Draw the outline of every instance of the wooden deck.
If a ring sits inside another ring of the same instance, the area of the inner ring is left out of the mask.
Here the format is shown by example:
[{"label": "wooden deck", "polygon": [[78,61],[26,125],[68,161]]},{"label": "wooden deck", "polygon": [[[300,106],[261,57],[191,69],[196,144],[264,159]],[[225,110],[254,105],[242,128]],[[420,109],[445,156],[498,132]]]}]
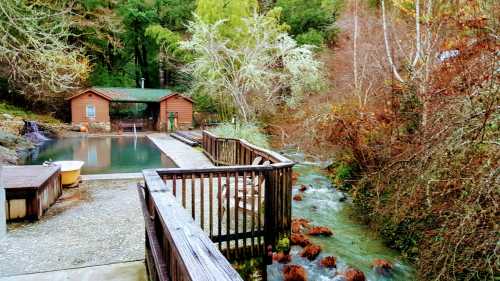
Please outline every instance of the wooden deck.
[{"label": "wooden deck", "polygon": [[[274,248],[279,238],[285,235],[290,236],[291,218],[291,170],[294,163],[281,155],[252,145],[243,140],[219,138],[207,132],[203,132],[202,145],[205,155],[217,166],[143,170],[146,186],[139,192],[142,203],[146,224],[146,252],[148,271],[152,280],[242,280],[227,261],[244,260],[257,257],[265,257],[268,247]],[[253,164],[255,158],[261,158],[267,165]]]},{"label": "wooden deck", "polygon": [[23,219],[27,218],[32,219],[39,219],[45,210],[49,208],[59,197],[62,193],[62,186],[60,176],[60,166],[28,165],[26,166],[4,166],[2,170],[2,184],[5,188],[6,192],[6,216],[8,220]]}]

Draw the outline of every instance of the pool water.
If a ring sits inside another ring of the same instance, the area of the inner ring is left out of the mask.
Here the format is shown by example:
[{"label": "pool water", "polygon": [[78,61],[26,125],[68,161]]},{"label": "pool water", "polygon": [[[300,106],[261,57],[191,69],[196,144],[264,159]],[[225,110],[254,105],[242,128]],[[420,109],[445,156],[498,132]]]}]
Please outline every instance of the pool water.
[{"label": "pool water", "polygon": [[100,137],[66,138],[46,141],[28,154],[23,160],[21,164],[41,164],[45,161],[72,160],[80,160],[85,162],[82,170],[82,174],[95,174],[124,173],[141,172],[143,169],[165,167],[176,167],[175,163],[163,153],[146,137],[137,137],[122,136],[118,137]]}]

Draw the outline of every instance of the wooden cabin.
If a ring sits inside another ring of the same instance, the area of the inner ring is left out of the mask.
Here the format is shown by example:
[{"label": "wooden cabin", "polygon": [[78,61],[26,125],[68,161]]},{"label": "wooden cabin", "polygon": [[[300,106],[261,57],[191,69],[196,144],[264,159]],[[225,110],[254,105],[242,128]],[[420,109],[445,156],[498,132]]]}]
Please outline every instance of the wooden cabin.
[{"label": "wooden cabin", "polygon": [[[109,131],[113,128],[124,129],[135,127],[138,129],[164,131],[174,129],[186,129],[191,127],[193,122],[193,101],[189,98],[171,90],[167,89],[120,88],[91,87],[80,91],[68,98],[71,105],[71,115],[72,125],[77,126],[84,127],[88,129],[98,129]],[[113,120],[110,114],[110,105],[113,103],[141,103],[147,105],[147,115],[139,119],[129,120],[125,120],[118,118]]]}]

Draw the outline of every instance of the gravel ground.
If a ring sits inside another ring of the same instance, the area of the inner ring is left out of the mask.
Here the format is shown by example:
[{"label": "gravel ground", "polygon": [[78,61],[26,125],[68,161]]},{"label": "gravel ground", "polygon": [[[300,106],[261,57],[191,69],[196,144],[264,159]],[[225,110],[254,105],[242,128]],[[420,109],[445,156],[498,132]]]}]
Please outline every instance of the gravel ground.
[{"label": "gravel ground", "polygon": [[144,223],[137,192],[136,185],[137,180],[100,180],[83,182],[79,188],[65,189],[63,195],[44,215],[40,221],[30,222],[10,223],[7,237],[0,241],[0,276],[4,276],[98,265],[144,259]]}]

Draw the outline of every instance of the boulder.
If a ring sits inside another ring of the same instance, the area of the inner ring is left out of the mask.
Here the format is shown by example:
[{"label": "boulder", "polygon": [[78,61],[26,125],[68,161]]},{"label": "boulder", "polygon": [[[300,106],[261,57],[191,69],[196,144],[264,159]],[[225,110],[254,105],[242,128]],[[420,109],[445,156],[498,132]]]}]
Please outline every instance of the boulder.
[{"label": "boulder", "polygon": [[291,255],[283,253],[284,252],[273,253],[273,260],[283,264],[289,263],[291,260]]},{"label": "boulder", "polygon": [[19,137],[11,133],[3,131],[0,131],[0,145],[1,145],[8,148],[14,148],[19,141]]},{"label": "boulder", "polygon": [[357,269],[351,268],[350,268],[343,274],[345,277],[346,281],[367,281],[363,272]]},{"label": "boulder", "polygon": [[299,265],[286,265],[283,270],[283,273],[284,281],[307,281],[307,273],[303,267]]},{"label": "boulder", "polygon": [[306,246],[300,254],[302,258],[303,257],[304,257],[312,261],[313,260],[318,256],[321,251],[321,247],[318,245],[311,244],[307,246]]},{"label": "boulder", "polygon": [[296,218],[298,219],[292,219],[292,233],[300,233],[302,229],[303,228],[307,228],[311,225],[309,223],[310,221],[306,219],[300,218]]},{"label": "boulder", "polygon": [[381,275],[386,276],[390,275],[393,267],[392,263],[384,259],[375,259],[372,264],[374,271]]},{"label": "boulder", "polygon": [[15,151],[16,150],[6,148],[6,147],[0,145],[0,164],[17,164],[17,155]]},{"label": "boulder", "polygon": [[303,196],[301,194],[297,194],[293,196],[293,200],[296,201],[301,201],[303,200]]},{"label": "boulder", "polygon": [[12,115],[5,113],[4,113],[0,116],[2,116],[2,119],[7,120],[12,120],[14,117]]},{"label": "boulder", "polygon": [[301,218],[297,218],[299,219],[292,219],[292,232],[295,233],[300,233],[301,230],[302,232],[302,228],[307,228],[310,226],[309,221],[309,220]]},{"label": "boulder", "polygon": [[296,233],[292,233],[290,239],[291,245],[298,245],[304,247],[311,244],[310,240],[306,238],[306,236],[302,234]]},{"label": "boulder", "polygon": [[300,188],[299,189],[300,192],[304,192],[309,188],[307,186],[302,184]]},{"label": "boulder", "polygon": [[322,226],[317,226],[313,227],[309,230],[308,235],[315,236],[332,236],[333,234],[333,233],[328,227]]},{"label": "boulder", "polygon": [[336,258],[332,256],[328,256],[323,258],[322,258],[320,262],[320,265],[324,267],[331,268],[336,268]]}]

